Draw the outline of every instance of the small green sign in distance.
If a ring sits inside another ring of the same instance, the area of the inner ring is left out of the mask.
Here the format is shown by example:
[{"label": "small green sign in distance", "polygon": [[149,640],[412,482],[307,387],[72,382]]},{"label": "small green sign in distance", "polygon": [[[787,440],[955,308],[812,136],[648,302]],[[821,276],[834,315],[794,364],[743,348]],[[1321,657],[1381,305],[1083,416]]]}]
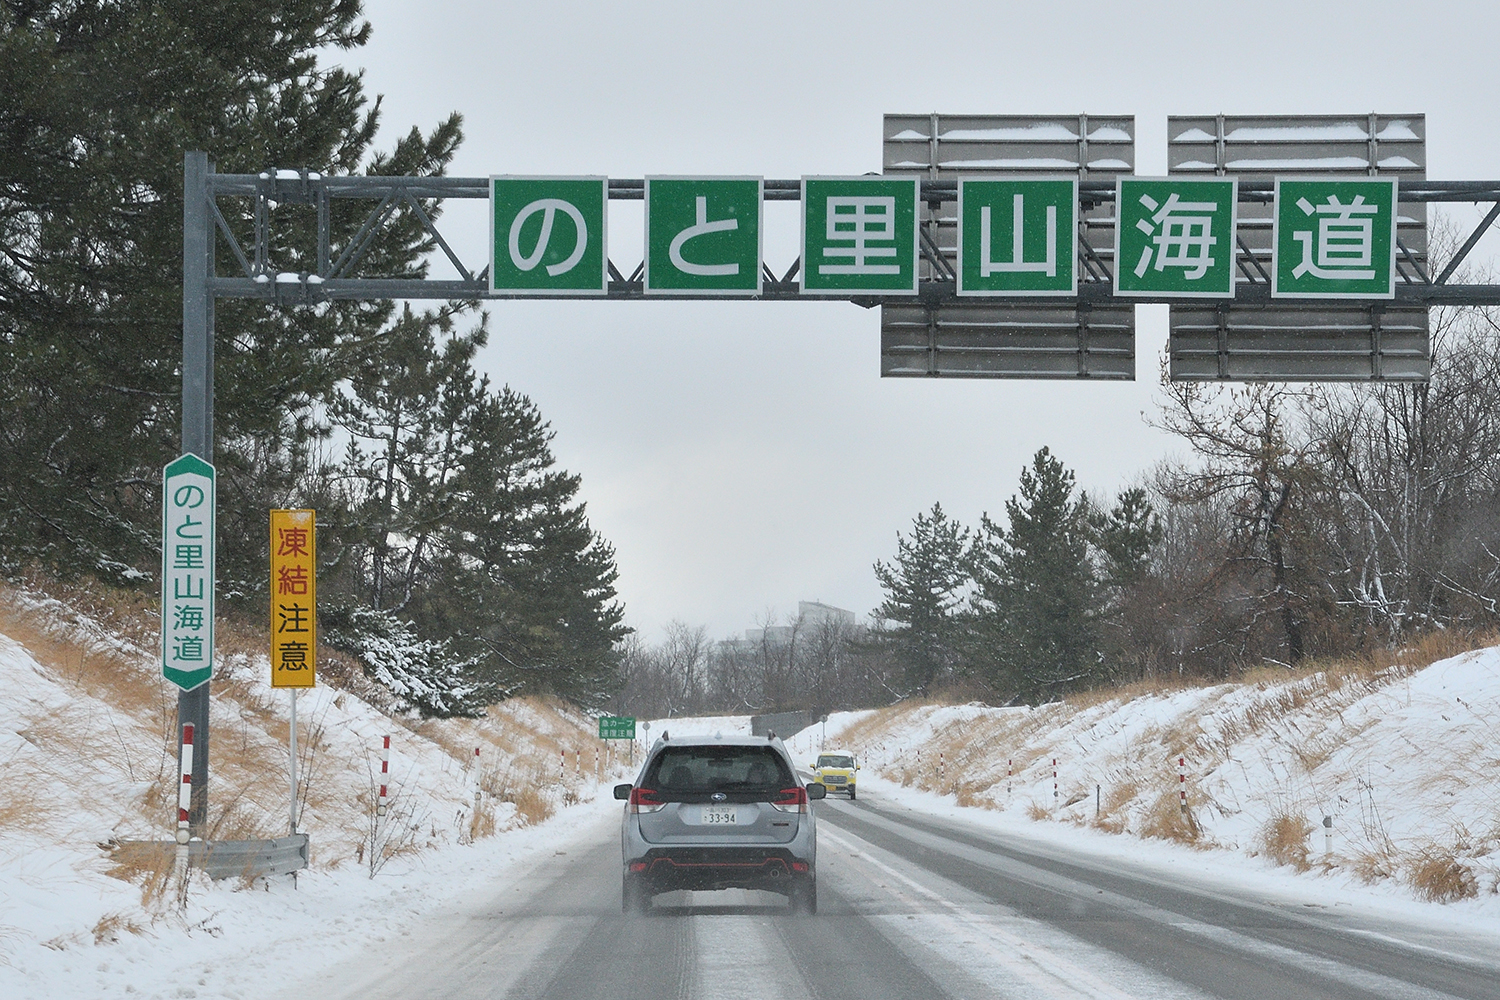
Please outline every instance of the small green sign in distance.
[{"label": "small green sign in distance", "polygon": [[1277,298],[1332,299],[1394,299],[1398,193],[1396,178],[1276,178],[1272,297]]},{"label": "small green sign in distance", "polygon": [[193,690],[211,678],[214,649],[215,546],[215,467],[188,453],[168,464],[163,471],[162,592],[162,658],[164,678],[184,690]]},{"label": "small green sign in distance", "polygon": [[763,183],[760,177],[648,177],[645,181],[645,253],[644,292],[655,295],[759,295],[762,289],[762,223]]},{"label": "small green sign in distance", "polygon": [[852,292],[879,295],[915,295],[918,277],[918,219],[919,179],[876,176],[830,177],[803,177],[802,182],[802,263],[799,282],[802,295],[842,295]]},{"label": "small green sign in distance", "polygon": [[958,189],[958,245],[957,294],[971,296],[1069,296],[1077,294],[1076,266],[1078,185],[1077,176],[1021,179],[961,178]]},{"label": "small green sign in distance", "polygon": [[1234,293],[1237,181],[1233,178],[1149,178],[1119,177],[1116,186],[1115,295],[1152,298],[1232,298]]},{"label": "small green sign in distance", "polygon": [[635,739],[636,720],[634,717],[612,717],[604,716],[599,718],[599,739]]},{"label": "small green sign in distance", "polygon": [[502,175],[491,177],[491,248],[490,287],[493,292],[517,295],[603,295],[608,291],[607,254],[607,179],[603,177],[547,177]]}]

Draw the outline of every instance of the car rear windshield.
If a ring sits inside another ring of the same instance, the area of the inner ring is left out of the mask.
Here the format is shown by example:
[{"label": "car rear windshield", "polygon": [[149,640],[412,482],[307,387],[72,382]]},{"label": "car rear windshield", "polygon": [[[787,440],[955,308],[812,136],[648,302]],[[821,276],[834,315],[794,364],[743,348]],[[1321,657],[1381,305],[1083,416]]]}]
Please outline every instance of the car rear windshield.
[{"label": "car rear windshield", "polygon": [[853,760],[851,756],[845,755],[821,755],[818,759],[817,766],[821,768],[853,768]]},{"label": "car rear windshield", "polygon": [[719,745],[666,747],[653,761],[644,778],[644,787],[656,790],[659,796],[668,801],[708,801],[714,792],[723,792],[727,801],[755,801],[772,799],[778,791],[795,785],[795,780],[781,756],[769,746]]}]

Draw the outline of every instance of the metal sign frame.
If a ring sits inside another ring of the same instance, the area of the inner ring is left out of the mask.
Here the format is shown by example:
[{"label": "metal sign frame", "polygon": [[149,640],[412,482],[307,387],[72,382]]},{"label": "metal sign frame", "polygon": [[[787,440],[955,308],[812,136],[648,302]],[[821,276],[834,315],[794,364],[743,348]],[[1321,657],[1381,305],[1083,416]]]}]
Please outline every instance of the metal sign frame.
[{"label": "metal sign frame", "polygon": [[[283,305],[374,299],[449,300],[578,299],[572,294],[494,292],[489,289],[489,268],[469,269],[433,220],[433,205],[446,200],[483,200],[489,197],[489,178],[327,176],[308,170],[276,170],[255,174],[217,174],[202,154],[187,154],[200,159],[200,170],[189,163],[184,233],[198,250],[190,251],[194,273],[184,277],[202,303],[193,307],[201,313],[210,298],[257,299]],[[1441,273],[1433,277],[1423,269],[1400,268],[1395,302],[1416,305],[1500,305],[1500,284],[1452,284],[1448,280],[1500,215],[1500,181],[1402,181],[1401,200],[1426,203],[1492,203],[1492,209]],[[377,232],[399,212],[411,213],[460,277],[450,279],[357,276]],[[800,256],[779,276],[767,263],[761,294],[739,297],[754,300],[845,300],[864,306],[901,300],[927,303],[958,301],[956,283],[939,254],[923,243],[920,254],[941,276],[923,276],[913,296],[873,296],[852,292],[803,296],[799,291]],[[271,207],[301,204],[317,212],[317,269],[303,272],[278,272],[272,260]],[[1134,296],[1120,301],[1112,294],[1113,273],[1106,262],[1094,260],[1080,269],[1078,299],[1092,304],[1169,303],[1173,297]],[[347,246],[330,245],[329,207],[336,199],[376,202]],[[1270,282],[1241,247],[1235,261],[1243,280],[1237,283],[1234,301],[1253,303],[1270,301]],[[644,300],[643,262],[626,275],[611,259],[606,299]],[[1080,209],[1114,203],[1116,182],[1112,179],[1079,181]],[[254,230],[248,240],[236,235],[218,203],[225,199],[248,200]],[[957,201],[957,179],[920,180],[920,199],[929,205]],[[1238,203],[1271,203],[1275,193],[1272,179],[1239,178]],[[801,178],[763,180],[764,201],[801,201]],[[608,179],[609,200],[643,200],[644,179]],[[218,274],[212,261],[218,239],[231,252],[238,273]],[[691,293],[673,299],[723,299],[728,296]],[[1014,296],[1018,302],[1036,303],[1025,296]]]},{"label": "metal sign frame", "polygon": [[[218,174],[205,152],[189,151],[184,159],[182,452],[213,464],[213,399],[214,303],[219,297],[258,300],[280,306],[366,300],[493,301],[511,299],[580,299],[576,294],[493,292],[487,265],[476,271],[467,266],[436,225],[436,208],[446,200],[489,200],[491,181],[488,177],[331,176],[309,169],[271,169],[255,174]],[[1449,280],[1500,215],[1500,181],[1402,181],[1403,203],[1488,202],[1492,208],[1437,276],[1418,264],[1400,268],[1394,304],[1410,306],[1500,306],[1500,283],[1456,284]],[[924,240],[920,248],[925,272],[912,296],[872,296],[855,293],[801,295],[799,289],[800,256],[779,275],[765,264],[761,292],[748,299],[770,301],[848,301],[867,308],[879,305],[936,305],[960,302],[953,273],[939,248]],[[361,274],[361,265],[381,229],[402,212],[415,220],[459,276],[452,279],[406,278]],[[190,822],[194,835],[204,834],[207,811],[210,680],[179,695],[179,723],[198,727],[192,767]],[[281,206],[299,206],[316,213],[314,271],[279,272],[273,259],[273,219]],[[1063,309],[1095,309],[1171,299],[1114,297],[1111,267],[1083,246],[1076,298],[1051,300]],[[1234,262],[1245,279],[1236,285],[1233,303],[1270,304],[1270,276],[1242,245]],[[353,236],[342,246],[332,245],[330,210],[336,200],[374,203]],[[601,300],[645,300],[644,261],[627,275],[605,256],[609,280]],[[1079,181],[1079,217],[1114,202],[1115,180],[1084,178]],[[919,178],[919,199],[931,209],[958,201],[957,178]],[[764,201],[801,201],[802,179],[764,179],[762,187]],[[1273,180],[1240,177],[1239,203],[1269,203],[1275,194]],[[609,179],[606,183],[609,200],[643,200],[644,179]],[[984,300],[992,307],[1039,305],[1037,298],[1000,296]],[[218,273],[220,240],[235,264],[233,274]],[[229,219],[249,220],[250,233],[237,233]],[[724,299],[721,295],[688,294],[672,299]],[[227,214],[219,206],[232,199],[242,208]]]}]

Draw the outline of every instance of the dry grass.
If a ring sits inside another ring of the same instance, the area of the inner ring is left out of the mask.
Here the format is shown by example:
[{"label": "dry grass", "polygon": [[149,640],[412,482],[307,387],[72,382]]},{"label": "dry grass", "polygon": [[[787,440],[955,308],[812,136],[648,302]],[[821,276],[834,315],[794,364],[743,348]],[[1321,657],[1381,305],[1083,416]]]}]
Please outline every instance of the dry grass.
[{"label": "dry grass", "polygon": [[1041,805],[1033,801],[1027,807],[1026,813],[1029,818],[1035,821],[1041,821],[1050,819],[1051,815],[1049,811]]},{"label": "dry grass", "polygon": [[1397,869],[1396,859],[1392,852],[1385,850],[1363,851],[1352,859],[1348,867],[1358,879],[1367,884],[1372,884],[1393,877]]},{"label": "dry grass", "polygon": [[141,907],[148,912],[161,911],[169,900],[173,889],[174,859],[173,852],[151,842],[111,842],[99,846],[109,853],[109,866],[106,871],[107,875],[135,885],[141,889]]},{"label": "dry grass", "polygon": [[1453,850],[1430,846],[1417,852],[1407,868],[1406,880],[1419,897],[1430,901],[1444,903],[1476,897],[1478,893],[1478,881],[1473,870],[1459,859]]},{"label": "dry grass", "polygon": [[143,932],[143,927],[122,914],[117,912],[106,914],[101,917],[92,930],[95,945],[118,942],[123,932],[138,935]]},{"label": "dry grass", "polygon": [[1128,829],[1128,817],[1125,809],[1138,795],[1139,787],[1135,782],[1127,781],[1112,785],[1108,794],[1104,798],[1098,815],[1093,818],[1092,825],[1109,833],[1120,834]]},{"label": "dry grass", "polygon": [[1311,869],[1309,838],[1313,830],[1312,824],[1304,817],[1282,813],[1273,817],[1262,829],[1260,842],[1265,854],[1279,865],[1290,865],[1300,872]]},{"label": "dry grass", "polygon": [[1155,839],[1160,839],[1188,845],[1198,845],[1201,831],[1190,810],[1183,810],[1177,790],[1166,790],[1157,796],[1145,817],[1140,831],[1142,836]]},{"label": "dry grass", "polygon": [[535,788],[529,786],[515,790],[502,798],[514,804],[518,815],[525,820],[528,825],[536,825],[544,821],[554,813],[554,806],[551,800]]}]

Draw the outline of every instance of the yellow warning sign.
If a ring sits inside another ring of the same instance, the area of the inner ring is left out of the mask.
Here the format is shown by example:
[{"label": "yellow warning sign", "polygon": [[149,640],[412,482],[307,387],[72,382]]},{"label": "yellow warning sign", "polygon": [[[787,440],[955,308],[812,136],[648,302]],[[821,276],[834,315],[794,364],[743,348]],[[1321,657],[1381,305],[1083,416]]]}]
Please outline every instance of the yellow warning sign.
[{"label": "yellow warning sign", "polygon": [[271,640],[271,685],[280,688],[310,688],[315,686],[316,670],[316,569],[315,514],[314,510],[272,510],[270,546]]}]

